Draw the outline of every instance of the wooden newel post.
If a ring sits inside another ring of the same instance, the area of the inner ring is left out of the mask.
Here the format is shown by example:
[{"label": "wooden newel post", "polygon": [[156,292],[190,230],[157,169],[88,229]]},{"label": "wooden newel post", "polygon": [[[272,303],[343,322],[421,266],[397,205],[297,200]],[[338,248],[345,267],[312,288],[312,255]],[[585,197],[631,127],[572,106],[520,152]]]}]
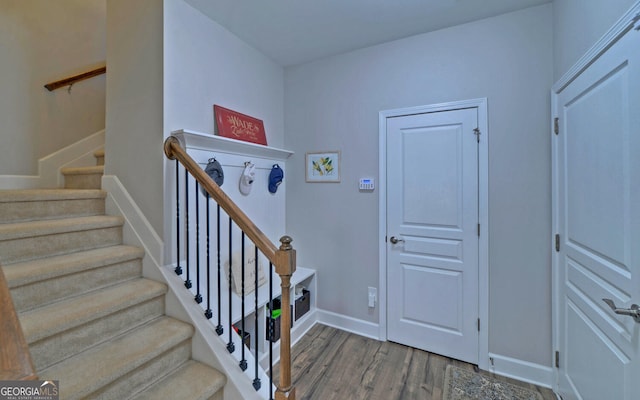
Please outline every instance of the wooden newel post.
[{"label": "wooden newel post", "polygon": [[290,279],[296,269],[296,252],[291,245],[292,238],[288,236],[283,236],[280,240],[281,244],[279,249],[276,253],[277,260],[276,267],[276,273],[281,277],[282,299],[282,309],[280,324],[281,339],[280,348],[280,383],[276,391],[276,400],[295,400],[295,388],[292,387],[291,380],[291,317]]}]

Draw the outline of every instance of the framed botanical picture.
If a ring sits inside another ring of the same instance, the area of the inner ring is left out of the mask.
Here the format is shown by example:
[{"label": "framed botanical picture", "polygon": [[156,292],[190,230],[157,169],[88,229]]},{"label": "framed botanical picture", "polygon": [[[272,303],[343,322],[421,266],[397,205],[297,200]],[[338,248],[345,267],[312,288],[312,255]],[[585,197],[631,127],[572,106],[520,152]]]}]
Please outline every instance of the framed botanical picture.
[{"label": "framed botanical picture", "polygon": [[321,183],[340,182],[340,151],[327,151],[325,152],[306,152],[306,182],[317,183]]}]

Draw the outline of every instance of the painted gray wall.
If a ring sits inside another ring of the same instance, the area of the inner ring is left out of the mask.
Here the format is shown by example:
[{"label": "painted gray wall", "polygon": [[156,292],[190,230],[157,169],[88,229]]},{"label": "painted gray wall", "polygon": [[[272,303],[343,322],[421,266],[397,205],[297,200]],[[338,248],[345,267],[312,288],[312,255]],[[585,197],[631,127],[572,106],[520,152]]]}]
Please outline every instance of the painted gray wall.
[{"label": "painted gray wall", "polygon": [[37,160],[103,129],[105,125],[105,75],[76,83],[70,94],[65,87],[52,92],[43,88],[44,84],[104,65],[105,57],[106,14],[105,0],[60,0],[52,1],[30,0],[1,0],[0,5],[0,74],[3,78],[0,93],[0,175],[37,175]]},{"label": "painted gray wall", "polygon": [[[215,131],[213,105],[217,104],[263,120],[268,144],[273,147],[282,147],[284,142],[284,69],[182,0],[166,0],[165,5],[164,68],[164,136],[175,130],[184,129],[213,135]],[[255,222],[273,221],[274,217],[282,220],[274,226],[257,225],[266,233],[276,229],[279,235],[284,235],[284,190],[276,197],[266,191],[258,193],[258,189],[254,189],[251,196],[241,196],[238,190],[238,181],[243,165],[244,159],[233,168],[225,163],[225,182],[222,189],[235,201],[252,217],[258,215]],[[170,243],[175,230],[173,214],[175,209],[172,192],[175,179],[174,162],[166,164],[165,196],[165,222],[164,231],[165,243]],[[282,210],[277,212],[273,208],[266,214],[264,208],[277,197],[282,199]],[[171,263],[173,246],[165,246],[165,263]],[[257,174],[257,179],[267,179],[269,170],[260,170]],[[261,203],[260,198],[266,194],[266,200]],[[286,168],[285,162],[281,162],[281,167]]]},{"label": "painted gray wall", "polygon": [[108,31],[108,69],[107,88],[106,159],[105,173],[118,177],[158,234],[164,236],[166,220],[169,233],[173,219],[165,216],[171,212],[169,203],[165,208],[165,159],[162,149],[163,142],[173,129],[187,129],[213,134],[213,104],[218,103],[264,120],[269,144],[280,148],[284,142],[283,103],[283,69],[181,0],[137,0],[133,3],[127,0],[107,0]]},{"label": "painted gray wall", "polygon": [[217,104],[263,120],[268,144],[274,147],[282,147],[284,142],[284,107],[283,68],[275,63],[190,5],[181,0],[172,0],[165,3],[165,35],[164,39],[165,91],[164,119],[166,134],[172,130],[187,129],[210,134],[214,133],[213,105]]},{"label": "painted gray wall", "polygon": [[105,175],[116,175],[159,235],[163,226],[163,177],[164,155],[162,151],[163,137],[163,0],[107,0],[107,55],[108,63],[106,112]]},{"label": "painted gray wall", "polygon": [[554,79],[558,80],[594,45],[605,33],[637,0],[617,0],[613,1],[593,0],[553,0],[554,54]]},{"label": "painted gray wall", "polygon": [[[546,366],[551,366],[550,184],[549,93],[553,78],[552,6],[548,4],[513,13],[380,45],[307,64],[285,69],[285,147],[296,152],[289,164],[287,200],[287,229],[294,239],[300,265],[318,270],[318,306],[322,309],[377,324],[379,315],[367,308],[367,286],[378,287],[378,197],[382,193],[359,193],[357,184],[360,177],[378,177],[378,112],[382,110],[482,97],[488,97],[489,120],[490,320],[490,352]],[[305,151],[342,150],[341,184],[307,184],[304,178]]]}]

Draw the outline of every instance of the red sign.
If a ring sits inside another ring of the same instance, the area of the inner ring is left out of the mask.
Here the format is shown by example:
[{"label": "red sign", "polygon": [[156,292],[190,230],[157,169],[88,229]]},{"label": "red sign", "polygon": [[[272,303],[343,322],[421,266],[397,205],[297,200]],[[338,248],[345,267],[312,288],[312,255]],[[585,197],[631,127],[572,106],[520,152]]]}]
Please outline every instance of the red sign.
[{"label": "red sign", "polygon": [[263,121],[214,104],[214,113],[218,129],[219,136],[231,138],[263,145],[267,145]]}]

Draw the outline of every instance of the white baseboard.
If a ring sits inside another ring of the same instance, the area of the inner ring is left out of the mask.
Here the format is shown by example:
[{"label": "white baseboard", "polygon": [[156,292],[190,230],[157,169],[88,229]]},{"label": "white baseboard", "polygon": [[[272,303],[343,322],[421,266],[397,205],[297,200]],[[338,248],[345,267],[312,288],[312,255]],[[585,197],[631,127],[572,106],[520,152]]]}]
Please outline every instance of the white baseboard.
[{"label": "white baseboard", "polygon": [[490,353],[489,356],[491,361],[489,371],[498,375],[504,376],[551,389],[553,386],[553,368],[541,365]]},{"label": "white baseboard", "polygon": [[103,130],[91,135],[38,160],[38,175],[0,175],[0,189],[23,189],[46,188],[53,188],[62,187],[64,182],[60,169],[67,166],[95,165],[95,159],[92,153],[104,146],[105,140],[105,131]]},{"label": "white baseboard", "polygon": [[318,309],[316,312],[318,324],[319,323],[326,325],[376,340],[379,340],[379,325],[377,324],[332,312]]}]

